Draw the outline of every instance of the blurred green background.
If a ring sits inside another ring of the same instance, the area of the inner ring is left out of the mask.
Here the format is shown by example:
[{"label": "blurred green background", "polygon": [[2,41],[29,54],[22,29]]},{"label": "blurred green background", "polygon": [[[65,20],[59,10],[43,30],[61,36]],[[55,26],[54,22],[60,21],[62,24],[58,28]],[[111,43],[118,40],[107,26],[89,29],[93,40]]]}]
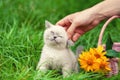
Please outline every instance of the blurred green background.
[{"label": "blurred green background", "polygon": [[[100,2],[102,0],[0,0],[0,80],[62,80],[61,76],[53,77],[54,72],[51,72],[46,75],[38,75],[36,69],[35,69],[39,59],[41,51],[42,48],[44,43],[43,40],[43,33],[45,28],[44,25],[45,20],[48,20],[54,24],[59,20],[65,16],[72,13],[86,9]],[[89,49],[91,47],[96,47],[99,33],[101,28],[105,21],[103,21],[95,28],[84,35],[77,41],[72,49],[75,51],[76,47],[80,45],[84,46],[85,49]],[[108,33],[110,33],[114,42],[120,42],[120,33],[119,35],[120,29],[120,20],[116,19],[111,23],[110,24],[108,28],[107,28],[103,38],[103,43],[105,43],[107,36]],[[67,78],[63,80],[72,80],[74,79],[72,78],[67,79]]]}]

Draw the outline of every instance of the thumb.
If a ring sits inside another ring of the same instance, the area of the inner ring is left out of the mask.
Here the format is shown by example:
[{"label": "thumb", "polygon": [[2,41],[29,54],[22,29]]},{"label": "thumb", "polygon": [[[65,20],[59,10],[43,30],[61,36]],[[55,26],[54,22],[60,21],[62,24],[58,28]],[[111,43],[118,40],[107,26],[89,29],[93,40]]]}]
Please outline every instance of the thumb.
[{"label": "thumb", "polygon": [[71,39],[74,34],[76,27],[76,26],[73,22],[71,25],[67,30],[68,38]]}]

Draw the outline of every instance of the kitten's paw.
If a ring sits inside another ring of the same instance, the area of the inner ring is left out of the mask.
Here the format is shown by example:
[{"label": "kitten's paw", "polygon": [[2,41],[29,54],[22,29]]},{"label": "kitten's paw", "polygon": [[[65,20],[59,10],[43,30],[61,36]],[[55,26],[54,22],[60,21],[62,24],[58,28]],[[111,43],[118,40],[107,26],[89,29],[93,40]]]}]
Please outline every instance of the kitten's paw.
[{"label": "kitten's paw", "polygon": [[61,73],[63,73],[63,78],[69,77],[70,75],[71,74],[65,71]]},{"label": "kitten's paw", "polygon": [[48,68],[44,66],[39,66],[35,69],[38,70],[45,72],[49,69]]},{"label": "kitten's paw", "polygon": [[69,66],[64,66],[62,69],[62,73],[64,78],[67,77],[69,77],[70,76],[72,72],[72,68]]}]

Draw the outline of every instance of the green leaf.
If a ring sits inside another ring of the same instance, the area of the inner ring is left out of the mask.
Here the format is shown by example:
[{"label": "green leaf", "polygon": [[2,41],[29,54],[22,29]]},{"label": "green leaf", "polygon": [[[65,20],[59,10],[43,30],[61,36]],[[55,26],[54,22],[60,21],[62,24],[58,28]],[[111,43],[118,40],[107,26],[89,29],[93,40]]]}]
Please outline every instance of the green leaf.
[{"label": "green leaf", "polygon": [[107,50],[107,52],[106,56],[111,58],[112,57],[116,57],[120,58],[120,53],[114,50]]},{"label": "green leaf", "polygon": [[110,34],[108,34],[108,36],[106,44],[106,50],[108,50],[112,49],[113,44]]}]

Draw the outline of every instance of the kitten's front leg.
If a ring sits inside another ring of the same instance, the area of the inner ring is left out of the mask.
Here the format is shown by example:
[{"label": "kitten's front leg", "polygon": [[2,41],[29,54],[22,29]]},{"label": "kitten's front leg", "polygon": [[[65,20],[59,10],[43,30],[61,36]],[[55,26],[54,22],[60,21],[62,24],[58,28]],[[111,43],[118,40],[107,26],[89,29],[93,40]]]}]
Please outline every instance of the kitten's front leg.
[{"label": "kitten's front leg", "polygon": [[71,74],[72,70],[72,65],[71,67],[68,63],[67,65],[64,65],[62,69],[62,73],[64,78],[69,76]]},{"label": "kitten's front leg", "polygon": [[48,67],[46,63],[45,62],[43,63],[39,62],[37,68],[36,69],[41,71],[45,71],[45,73],[48,69]]},{"label": "kitten's front leg", "polygon": [[77,73],[78,73],[78,66],[77,62],[75,62],[74,67],[74,72]]}]

